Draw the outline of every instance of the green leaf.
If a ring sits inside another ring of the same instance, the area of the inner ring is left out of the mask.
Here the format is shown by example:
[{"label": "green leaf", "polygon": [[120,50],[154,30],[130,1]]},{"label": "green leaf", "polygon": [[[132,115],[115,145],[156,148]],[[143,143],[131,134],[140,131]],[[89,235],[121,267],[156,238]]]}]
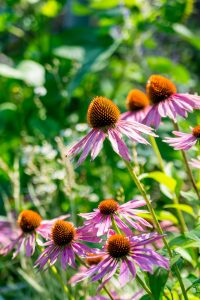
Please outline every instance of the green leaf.
[{"label": "green leaf", "polygon": [[165,285],[167,281],[169,273],[168,271],[162,268],[158,268],[153,274],[148,274],[149,282],[149,286],[153,295],[155,300],[161,300],[162,298],[163,293]]},{"label": "green leaf", "polygon": [[192,207],[188,205],[184,204],[168,204],[170,205],[165,205],[164,208],[172,208],[176,209],[181,210],[193,216],[194,218],[195,216],[195,215]]},{"label": "green leaf", "polygon": [[174,24],[173,27],[174,31],[177,33],[185,40],[195,47],[195,48],[200,49],[200,39],[197,34],[195,34],[186,27],[184,25],[180,24]]},{"label": "green leaf", "polygon": [[191,239],[196,241],[200,241],[200,225],[198,226],[193,230],[185,234],[186,236],[187,237]]},{"label": "green leaf", "polygon": [[141,179],[147,178],[151,178],[160,183],[161,184],[165,185],[171,192],[174,192],[175,190],[176,184],[176,180],[169,176],[168,176],[164,173],[159,171],[155,171],[155,172],[146,173],[141,175],[140,178]]},{"label": "green leaf", "polygon": [[158,211],[156,212],[157,218],[161,221],[169,220],[170,221],[175,224],[178,224],[178,219],[170,212],[162,210],[163,211]]},{"label": "green leaf", "polygon": [[170,267],[171,267],[176,263],[178,262],[181,257],[181,255],[179,254],[177,254],[174,256],[173,257],[170,261]]},{"label": "green leaf", "polygon": [[195,280],[194,280],[192,284],[192,285],[189,286],[186,291],[188,291],[192,288],[196,286],[196,285],[199,286],[200,282],[200,278],[199,278]]},{"label": "green leaf", "polygon": [[195,267],[195,262],[193,260],[191,256],[188,252],[188,251],[181,247],[177,247],[175,251],[180,254],[182,258],[192,264],[193,267]]},{"label": "green leaf", "polygon": [[163,74],[163,73],[171,76],[173,80],[174,80],[179,83],[183,84],[184,83],[188,83],[190,79],[190,75],[186,68],[183,65],[174,63],[174,62],[169,59],[165,57],[154,56],[150,56],[148,57],[147,58],[147,62],[152,72],[155,72]]}]

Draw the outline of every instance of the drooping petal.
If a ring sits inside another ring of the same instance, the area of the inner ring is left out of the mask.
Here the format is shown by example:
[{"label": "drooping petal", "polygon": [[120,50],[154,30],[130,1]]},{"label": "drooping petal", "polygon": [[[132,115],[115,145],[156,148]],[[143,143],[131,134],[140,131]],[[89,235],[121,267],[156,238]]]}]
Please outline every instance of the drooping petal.
[{"label": "drooping petal", "polygon": [[103,143],[106,137],[105,133],[103,131],[99,131],[98,135],[94,143],[92,148],[91,153],[92,160],[93,160],[97,157],[101,150],[103,145]]},{"label": "drooping petal", "polygon": [[109,129],[108,132],[108,137],[112,145],[113,149],[117,154],[123,158],[128,161],[130,161],[130,158],[127,146],[125,144],[119,134],[115,129]]},{"label": "drooping petal", "polygon": [[98,129],[94,129],[93,128],[92,133],[88,139],[87,140],[83,147],[83,151],[77,163],[77,167],[86,159],[93,146],[94,142],[95,143],[97,136],[99,132],[99,130]]},{"label": "drooping petal", "polygon": [[125,286],[128,281],[129,283],[130,275],[129,269],[125,260],[122,260],[120,269],[119,280],[121,287],[124,287]]}]

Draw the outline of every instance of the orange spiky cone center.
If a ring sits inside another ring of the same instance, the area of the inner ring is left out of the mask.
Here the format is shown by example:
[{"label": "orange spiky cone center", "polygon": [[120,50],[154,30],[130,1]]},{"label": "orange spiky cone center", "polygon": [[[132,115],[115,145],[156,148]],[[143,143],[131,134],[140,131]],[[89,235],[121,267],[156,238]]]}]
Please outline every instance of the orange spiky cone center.
[{"label": "orange spiky cone center", "polygon": [[176,86],[168,79],[162,76],[158,75],[152,75],[149,79],[147,83],[146,89],[147,95],[150,100],[153,103],[151,104],[156,104],[167,99],[171,96],[176,93]]},{"label": "orange spiky cone center", "polygon": [[132,89],[128,94],[126,101],[126,105],[128,110],[133,112],[134,111],[138,111],[142,109],[143,109],[149,105],[149,100],[145,93],[137,89]]},{"label": "orange spiky cone center", "polygon": [[127,237],[124,236],[120,234],[115,234],[108,239],[107,244],[107,251],[111,257],[112,256],[114,258],[121,258],[125,256],[129,255],[131,249],[131,245],[130,242]]},{"label": "orange spiky cone center", "polygon": [[57,220],[54,224],[51,231],[51,236],[53,241],[55,245],[60,246],[65,246],[71,243],[75,237],[76,231],[72,223],[62,220]]},{"label": "orange spiky cone center", "polygon": [[98,207],[101,213],[105,215],[110,215],[116,212],[118,208],[118,204],[115,200],[111,199],[107,199],[102,201],[101,201]]},{"label": "orange spiky cone center", "polygon": [[37,228],[39,227],[42,221],[42,219],[40,215],[36,212],[31,210],[25,210],[21,212],[18,218],[18,222],[17,220],[19,226],[22,230],[24,233],[28,233],[32,232]]},{"label": "orange spiky cone center", "polygon": [[110,100],[104,97],[100,96],[99,97],[95,97],[90,104],[88,109],[87,116],[88,124],[93,128],[95,128],[114,127],[118,120],[120,116],[120,112],[118,107]]},{"label": "orange spiky cone center", "polygon": [[200,138],[200,125],[196,126],[195,129],[194,127],[192,132],[193,136],[197,137],[195,138]]}]

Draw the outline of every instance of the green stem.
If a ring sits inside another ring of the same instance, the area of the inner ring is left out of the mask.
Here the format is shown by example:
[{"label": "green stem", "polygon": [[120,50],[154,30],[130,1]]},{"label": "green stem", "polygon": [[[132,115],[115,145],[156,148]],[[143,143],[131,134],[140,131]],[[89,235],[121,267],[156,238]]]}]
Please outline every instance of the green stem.
[{"label": "green stem", "polygon": [[[163,235],[163,230],[162,229],[158,221],[154,210],[144,188],[134,171],[130,163],[129,162],[124,160],[125,163],[128,169],[130,174],[138,189],[143,197],[145,201],[149,211],[153,219],[155,227],[157,230],[159,234]],[[187,294],[184,286],[182,280],[179,269],[178,268],[176,264],[175,266],[175,270],[177,277],[178,281],[179,281],[182,292],[185,300],[188,300]],[[172,252],[165,237],[163,236],[163,241],[170,257],[171,259],[173,256]]]},{"label": "green stem", "polygon": [[138,276],[140,275],[136,275],[136,278],[139,283],[147,293],[150,297],[151,299],[155,299],[154,298],[150,290],[147,286],[145,282]]},{"label": "green stem", "polygon": [[[190,168],[186,154],[184,150],[181,150],[182,155],[186,168],[189,178],[194,189],[197,195],[199,200],[200,200],[200,193],[195,182],[192,172]],[[180,131],[179,128],[178,124],[173,122],[174,126],[174,128],[176,131]]]},{"label": "green stem", "polygon": [[53,274],[60,284],[62,286],[63,290],[67,296],[69,300],[70,299],[71,300],[75,300],[73,296],[71,295],[70,294],[69,290],[63,281],[62,277],[59,274],[55,266],[51,266],[50,268]]},{"label": "green stem", "polygon": [[161,170],[165,173],[163,160],[159,150],[158,146],[154,137],[150,135],[149,137],[150,141],[150,142],[155,153],[157,157],[160,167]]},{"label": "green stem", "polygon": [[115,230],[118,234],[122,234],[115,221],[112,215],[111,217],[112,221],[112,225]]},{"label": "green stem", "polygon": [[[150,141],[153,149],[157,157],[160,167],[161,170],[164,174],[165,172],[165,168],[163,160],[159,149],[156,141],[154,137],[152,136],[150,136]],[[183,215],[180,209],[177,208],[177,212],[180,223],[180,227],[181,233],[185,233],[183,232],[188,231],[187,226],[183,217]],[[179,201],[177,196],[174,192],[172,195],[172,199],[174,204],[179,204]]]}]

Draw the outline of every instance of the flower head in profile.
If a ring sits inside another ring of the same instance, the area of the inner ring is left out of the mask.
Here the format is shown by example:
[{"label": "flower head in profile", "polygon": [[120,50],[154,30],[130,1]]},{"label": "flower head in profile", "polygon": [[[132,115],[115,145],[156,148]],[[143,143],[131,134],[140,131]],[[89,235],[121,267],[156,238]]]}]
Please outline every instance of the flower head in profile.
[{"label": "flower head in profile", "polygon": [[200,169],[200,158],[196,159],[191,159],[191,161],[189,162],[192,167],[195,168]]},{"label": "flower head in profile", "polygon": [[79,165],[86,159],[90,152],[93,161],[97,156],[101,150],[104,141],[107,136],[112,145],[113,150],[119,155],[126,160],[130,160],[128,149],[122,138],[123,134],[128,137],[132,141],[137,142],[145,144],[149,144],[140,134],[144,133],[155,136],[150,127],[144,125],[134,121],[128,121],[120,119],[120,112],[117,106],[110,100],[104,97],[100,96],[94,98],[90,104],[88,109],[87,116],[88,123],[92,130],[79,142],[69,149],[66,154],[68,156],[75,156],[82,151],[82,153],[78,161],[77,165]]},{"label": "flower head in profile", "polygon": [[[23,245],[25,245],[26,255],[30,256],[35,252],[36,233],[40,234],[42,237],[47,238],[47,233],[49,228],[54,220],[42,220],[42,217],[36,212],[32,210],[23,210],[18,217],[17,224],[14,225],[13,222],[5,221],[0,221],[0,241],[3,241],[0,252],[0,254],[5,256],[10,252],[17,246],[17,250],[14,253],[13,257],[15,257],[20,251]],[[66,218],[70,215],[65,215],[60,218]]]},{"label": "flower head in profile", "polygon": [[102,279],[102,283],[99,288],[100,289],[110,280],[119,269],[119,274],[118,276],[120,284],[123,287],[126,283],[130,281],[131,277],[135,279],[136,273],[136,265],[142,270],[152,273],[153,271],[153,264],[164,268],[168,270],[169,268],[169,263],[168,259],[162,256],[150,248],[145,246],[163,237],[155,233],[142,234],[137,236],[126,236],[112,232],[100,254],[103,256],[103,260],[97,265],[91,268],[84,273],[82,277],[79,277],[79,281],[83,280],[87,278],[91,278],[91,281],[97,281]]},{"label": "flower head in profile", "polygon": [[88,252],[92,252],[92,249],[82,243],[82,241],[93,242],[99,242],[99,238],[95,237],[91,232],[87,232],[80,228],[76,229],[72,223],[62,220],[58,220],[53,224],[49,234],[49,241],[42,245],[47,247],[41,254],[35,263],[36,268],[38,265],[40,270],[44,268],[45,264],[46,265],[49,260],[50,266],[54,264],[60,256],[61,264],[62,268],[66,269],[67,264],[75,268],[75,255],[82,256],[86,256]]},{"label": "flower head in profile", "polygon": [[138,89],[132,89],[128,94],[126,101],[126,106],[128,111],[124,113],[121,115],[121,119],[126,120],[130,120],[136,121],[140,123],[142,122],[150,108],[149,104],[149,100],[145,93],[144,93]]},{"label": "flower head in profile", "polygon": [[199,141],[200,141],[200,125],[197,126],[191,129],[191,133],[185,133],[177,131],[173,131],[173,134],[177,136],[176,138],[165,138],[164,142],[168,143],[171,146],[176,150],[180,150],[180,149],[184,150],[188,150],[189,149],[193,146]]},{"label": "flower head in profile", "polygon": [[152,75],[149,79],[146,86],[147,94],[148,98],[149,98],[152,105],[143,122],[147,125],[154,125],[157,130],[160,123],[162,117],[168,117],[177,123],[177,114],[185,118],[187,117],[187,112],[191,112],[195,109],[200,109],[200,96],[188,94],[183,94],[177,93],[176,86],[168,79],[162,76],[158,75]]},{"label": "flower head in profile", "polygon": [[90,213],[82,213],[79,215],[86,219],[84,224],[84,228],[94,232],[99,236],[106,234],[112,226],[113,220],[119,228],[126,234],[129,235],[133,233],[127,224],[139,231],[144,231],[146,226],[148,227],[152,227],[151,224],[137,214],[143,213],[147,213],[147,210],[136,209],[139,207],[146,205],[145,201],[141,200],[132,200],[124,204],[120,205],[113,199],[108,199],[101,201],[97,209]]}]

